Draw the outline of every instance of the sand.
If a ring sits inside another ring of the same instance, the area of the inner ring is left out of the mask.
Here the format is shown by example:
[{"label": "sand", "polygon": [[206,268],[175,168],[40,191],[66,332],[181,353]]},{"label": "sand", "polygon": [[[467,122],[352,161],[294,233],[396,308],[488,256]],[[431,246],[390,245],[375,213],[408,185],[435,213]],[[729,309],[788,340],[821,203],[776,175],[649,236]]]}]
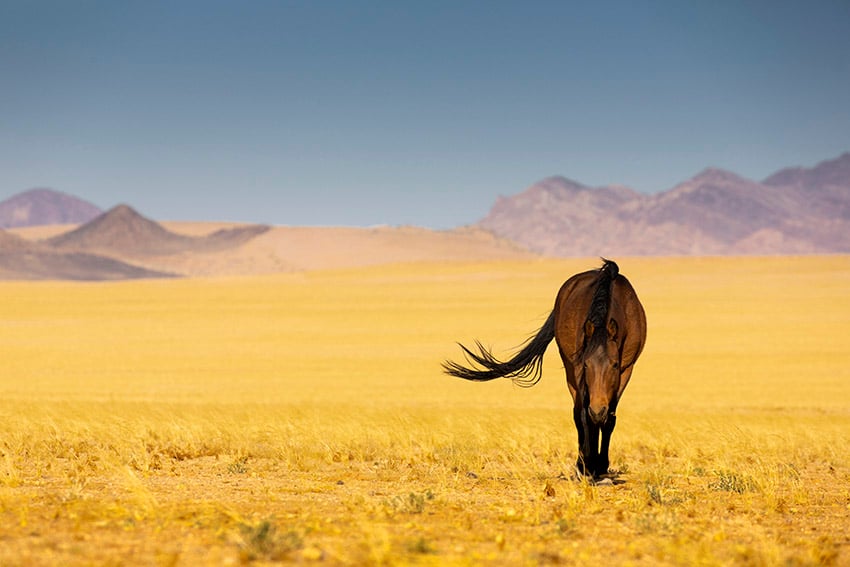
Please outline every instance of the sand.
[{"label": "sand", "polygon": [[[531,258],[535,255],[513,243],[496,237],[486,231],[470,228],[439,231],[416,227],[299,227],[278,226],[235,248],[205,253],[184,253],[117,259],[150,269],[183,275],[209,277],[255,275],[429,261],[454,261],[461,262]],[[193,236],[203,236],[221,229],[238,227],[240,223],[174,221],[161,223],[168,231]],[[71,230],[74,226],[47,226],[16,229],[8,231],[31,241],[46,239]]]}]

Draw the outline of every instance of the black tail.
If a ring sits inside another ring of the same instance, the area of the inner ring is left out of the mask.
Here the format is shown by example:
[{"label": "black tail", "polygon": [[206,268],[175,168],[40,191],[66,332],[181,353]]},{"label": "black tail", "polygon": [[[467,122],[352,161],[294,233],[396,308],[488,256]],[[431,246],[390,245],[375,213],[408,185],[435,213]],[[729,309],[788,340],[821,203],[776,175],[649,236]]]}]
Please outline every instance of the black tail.
[{"label": "black tail", "polygon": [[555,323],[554,310],[535,336],[528,340],[524,347],[512,358],[506,362],[502,362],[495,358],[480,342],[476,341],[479,354],[473,352],[461,344],[467,360],[485,369],[468,368],[451,361],[445,361],[442,366],[447,374],[467,380],[478,381],[487,381],[499,378],[511,378],[518,386],[527,387],[535,385],[541,378],[542,372],[543,356],[549,344],[554,339]]}]

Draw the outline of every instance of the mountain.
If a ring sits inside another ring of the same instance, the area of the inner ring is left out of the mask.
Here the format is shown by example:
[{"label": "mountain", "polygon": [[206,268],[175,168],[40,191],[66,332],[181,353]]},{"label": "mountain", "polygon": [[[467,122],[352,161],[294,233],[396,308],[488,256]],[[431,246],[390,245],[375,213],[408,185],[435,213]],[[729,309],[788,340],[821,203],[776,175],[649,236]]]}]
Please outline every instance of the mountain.
[{"label": "mountain", "polygon": [[850,219],[850,151],[835,159],[824,161],[809,169],[799,167],[783,169],[765,179],[763,184],[775,187],[782,187],[793,188],[806,197],[806,208],[816,214],[822,214],[833,217],[837,215],[844,219]]},{"label": "mountain", "polygon": [[762,254],[850,252],[850,153],[810,169],[796,168],[779,171],[760,183],[720,169],[710,168],[665,192],[647,196],[620,186],[591,188],[561,177],[546,178],[513,197],[500,197],[478,226],[542,254],[561,256],[616,255]]},{"label": "mountain", "polygon": [[103,212],[96,206],[82,199],[49,189],[31,189],[8,198],[0,203],[0,228],[8,228],[55,224],[78,224],[88,222]]},{"label": "mountain", "polygon": [[545,179],[533,185],[518,195],[511,197],[500,197],[493,206],[488,216],[479,223],[478,227],[491,231],[496,235],[514,241],[530,250],[546,255],[583,255],[583,251],[597,247],[606,248],[619,239],[619,220],[617,216],[612,216],[609,211],[619,211],[627,204],[640,198],[639,194],[627,187],[609,187],[591,188],[560,176]]},{"label": "mountain", "polygon": [[830,187],[847,187],[850,180],[850,151],[834,159],[823,161],[812,168],[794,167],[782,169],[766,178],[762,183],[773,186],[792,186],[803,189],[811,188],[818,189]]},{"label": "mountain", "polygon": [[103,280],[174,277],[172,274],[131,265],[119,260],[86,253],[65,253],[57,251],[42,243],[32,242],[0,230],[0,279],[38,280],[42,279],[63,280]]},{"label": "mountain", "polygon": [[127,205],[119,205],[77,228],[45,240],[33,241],[0,230],[0,279],[55,279],[98,280],[175,277],[183,272],[174,269],[174,263],[159,261],[162,257],[187,256],[177,267],[188,262],[201,262],[210,253],[237,248],[268,230],[268,226],[252,225],[221,229],[204,236],[188,236],[171,232],[158,223],[146,218]]},{"label": "mountain", "polygon": [[47,241],[53,247],[62,250],[70,250],[103,253],[108,255],[125,256],[155,255],[176,253],[189,248],[193,238],[172,233],[157,223],[143,216],[129,206],[121,204],[113,208],[78,228],[52,238]]},{"label": "mountain", "polygon": [[186,253],[203,253],[223,250],[240,246],[271,228],[264,225],[249,225],[219,230],[207,236],[189,236],[175,233],[168,230],[160,224],[145,217],[129,206],[121,204],[111,209],[86,224],[47,240],[47,244],[58,250],[93,253],[121,259],[140,259]]}]

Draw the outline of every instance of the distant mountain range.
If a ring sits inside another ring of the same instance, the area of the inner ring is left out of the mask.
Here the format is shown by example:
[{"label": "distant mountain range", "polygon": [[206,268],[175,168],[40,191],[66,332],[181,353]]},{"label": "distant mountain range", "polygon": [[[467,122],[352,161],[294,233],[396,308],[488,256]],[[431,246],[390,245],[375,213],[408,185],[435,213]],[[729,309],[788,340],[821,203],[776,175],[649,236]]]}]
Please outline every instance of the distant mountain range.
[{"label": "distant mountain range", "polygon": [[493,236],[490,232],[467,227],[444,232],[410,227],[335,228],[331,227],[275,227],[229,223],[177,222],[162,224],[145,217],[127,205],[120,205],[81,225],[38,226],[0,230],[0,280],[62,279],[67,280],[102,280],[196,276],[235,276],[418,261],[445,261],[529,258],[535,256],[516,244]]},{"label": "distant mountain range", "polygon": [[158,223],[143,216],[127,205],[120,205],[65,233],[43,240],[31,241],[0,230],[0,279],[54,279],[99,280],[174,277],[179,274],[153,269],[139,264],[147,264],[152,259],[174,255],[212,252],[235,248],[270,229],[264,225],[248,225],[219,230],[207,236],[189,236],[173,233]]},{"label": "distant mountain range", "polygon": [[500,197],[485,218],[476,225],[541,254],[555,256],[702,255],[749,254],[800,254],[850,252],[850,152],[835,159],[825,161],[812,168],[788,168],[771,175],[759,183],[719,169],[709,169],[665,192],[650,195],[640,194],[624,186],[589,187],[562,177],[549,177],[510,197]]},{"label": "distant mountain range", "polygon": [[[728,171],[709,169],[663,193],[645,195],[623,186],[589,187],[563,177],[550,177],[511,197],[499,197],[487,216],[474,226],[447,232],[441,238],[434,231],[390,229],[372,235],[351,234],[373,262],[382,255],[388,258],[456,258],[466,246],[470,253],[490,258],[528,255],[526,251],[549,256],[628,256],[628,255],[810,254],[810,253],[850,253],[850,152],[811,168],[784,168],[758,183]],[[82,279],[83,280],[171,277],[187,273],[207,273],[205,266],[220,268],[225,261],[250,274],[256,264],[286,266],[299,252],[291,246],[320,252],[326,247],[320,235],[304,231],[302,235],[281,234],[239,258],[239,250],[271,229],[264,225],[233,225],[199,237],[175,233],[124,204],[103,213],[97,206],[66,194],[47,189],[34,189],[0,202],[0,227],[6,228],[45,225],[73,225],[66,232],[39,240],[21,238],[0,228],[0,279]],[[312,243],[300,240],[304,233],[320,239]],[[331,245],[335,249],[346,249],[335,239]],[[273,242],[288,242],[283,249]]]}]

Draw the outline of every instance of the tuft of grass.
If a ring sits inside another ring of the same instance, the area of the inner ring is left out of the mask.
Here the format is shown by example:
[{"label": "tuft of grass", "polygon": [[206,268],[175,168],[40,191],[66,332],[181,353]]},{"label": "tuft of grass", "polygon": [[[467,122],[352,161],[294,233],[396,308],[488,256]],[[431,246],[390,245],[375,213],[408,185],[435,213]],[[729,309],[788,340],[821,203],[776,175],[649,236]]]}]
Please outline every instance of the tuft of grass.
[{"label": "tuft of grass", "polygon": [[385,505],[388,509],[394,512],[398,512],[410,514],[421,514],[425,509],[427,502],[432,501],[435,497],[434,493],[429,488],[420,493],[411,492],[404,496],[398,495],[386,500]]},{"label": "tuft of grass", "polygon": [[757,485],[751,477],[740,473],[726,470],[715,471],[716,480],[709,482],[708,486],[711,490],[718,491],[731,492],[741,494],[749,492],[755,492],[757,489]]},{"label": "tuft of grass", "polygon": [[302,548],[304,544],[302,535],[293,530],[282,532],[271,521],[266,520],[253,524],[240,524],[239,529],[241,537],[238,542],[240,550],[240,558],[244,561],[266,560],[277,561],[283,560],[291,553]]},{"label": "tuft of grass", "polygon": [[244,456],[235,459],[227,465],[227,469],[229,473],[234,474],[245,474],[248,470],[247,464],[248,458]]},{"label": "tuft of grass", "polygon": [[670,510],[662,510],[657,511],[646,511],[638,515],[635,519],[635,526],[638,533],[645,535],[672,535],[678,532],[681,528],[681,524],[677,515]]},{"label": "tuft of grass", "polygon": [[14,451],[8,450],[0,450],[0,456],[2,456],[2,464],[0,464],[0,484],[9,487],[16,487],[20,485],[22,481],[21,480],[20,469],[14,458]]},{"label": "tuft of grass", "polygon": [[650,500],[651,501],[657,504],[663,504],[662,488],[659,485],[651,483],[647,483],[645,487]]},{"label": "tuft of grass", "polygon": [[437,552],[435,547],[423,537],[419,537],[407,543],[407,552],[414,554],[423,555],[436,554]]},{"label": "tuft of grass", "polygon": [[649,505],[676,505],[683,503],[683,497],[675,488],[672,476],[660,470],[650,470],[645,479],[644,486],[648,500]]},{"label": "tuft of grass", "polygon": [[576,519],[572,517],[566,517],[562,516],[556,520],[555,524],[557,528],[559,534],[564,535],[569,535],[574,534],[577,530],[578,525]]}]

